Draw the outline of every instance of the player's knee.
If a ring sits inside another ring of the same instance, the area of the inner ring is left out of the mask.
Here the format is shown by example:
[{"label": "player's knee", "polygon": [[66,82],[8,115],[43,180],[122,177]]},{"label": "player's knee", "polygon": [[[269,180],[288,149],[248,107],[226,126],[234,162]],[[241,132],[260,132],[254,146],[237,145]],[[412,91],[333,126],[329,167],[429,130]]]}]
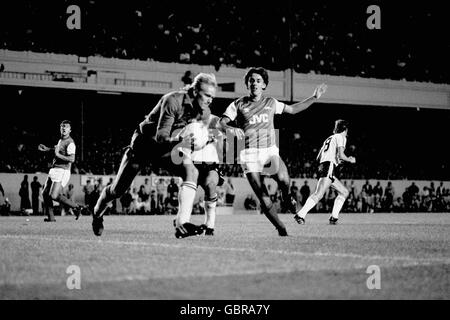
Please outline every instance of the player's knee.
[{"label": "player's knee", "polygon": [[186,172],[185,170],[186,178],[183,180],[187,181],[196,182],[198,179],[199,172],[198,171],[194,166],[190,166],[186,167]]},{"label": "player's knee", "polygon": [[314,200],[316,203],[320,201],[323,197],[324,193],[322,192],[316,192],[314,193],[310,196],[312,200]]},{"label": "player's knee", "polygon": [[51,188],[53,189],[49,190],[49,194],[48,195],[49,199],[56,201],[58,200],[60,195],[60,190],[61,192],[60,188],[56,187],[57,188]]},{"label": "player's knee", "polygon": [[213,181],[210,181],[209,183],[208,181],[205,187],[205,195],[210,197],[216,194],[217,182]]},{"label": "player's knee", "polygon": [[342,189],[344,190],[340,190],[339,194],[343,197],[346,198],[349,196],[349,191],[346,189]]}]

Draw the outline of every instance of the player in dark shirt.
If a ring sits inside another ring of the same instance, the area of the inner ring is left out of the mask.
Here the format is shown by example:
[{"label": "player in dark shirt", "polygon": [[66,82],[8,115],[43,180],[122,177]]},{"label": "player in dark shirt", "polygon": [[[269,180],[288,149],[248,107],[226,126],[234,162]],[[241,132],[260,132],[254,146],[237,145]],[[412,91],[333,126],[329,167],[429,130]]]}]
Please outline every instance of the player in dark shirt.
[{"label": "player in dark shirt", "polygon": [[[209,106],[214,98],[217,85],[214,74],[199,73],[195,78],[192,84],[179,91],[170,92],[162,97],[153,109],[137,127],[122,158],[119,170],[114,182],[103,190],[94,209],[92,226],[95,235],[100,236],[103,231],[103,214],[109,202],[122,196],[130,186],[142,167],[150,162],[168,165],[173,169],[178,170],[184,181],[180,188],[179,197],[180,206],[179,215],[184,216],[190,215],[197,187],[198,170],[192,162],[186,161],[181,157],[180,162],[174,163],[173,153],[181,143],[185,145],[191,145],[190,137],[185,137],[182,142],[179,134],[186,125],[193,121],[202,121],[209,120],[211,113]],[[182,237],[200,233],[200,229],[196,226],[183,220],[180,225],[176,225],[177,233]]]}]

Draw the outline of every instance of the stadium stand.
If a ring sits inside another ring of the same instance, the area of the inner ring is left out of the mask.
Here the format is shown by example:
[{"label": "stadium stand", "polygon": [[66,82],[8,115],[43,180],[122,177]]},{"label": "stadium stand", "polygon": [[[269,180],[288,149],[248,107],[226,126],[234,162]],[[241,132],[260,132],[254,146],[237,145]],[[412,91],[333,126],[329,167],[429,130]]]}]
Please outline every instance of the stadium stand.
[{"label": "stadium stand", "polygon": [[[329,75],[450,84],[449,71],[450,42],[433,40],[429,35],[445,28],[444,10],[408,3],[408,15],[397,15],[402,6],[383,4],[383,29],[371,32],[365,29],[366,7],[363,3],[348,5],[343,11],[341,4],[323,3],[306,4],[296,1],[276,2],[255,8],[251,2],[228,0],[219,2],[202,0],[194,4],[181,2],[169,7],[162,2],[144,1],[123,4],[111,3],[105,13],[105,4],[97,1],[60,1],[56,3],[40,3],[28,0],[19,0],[4,5],[6,14],[0,22],[0,48],[25,52],[58,53],[83,57],[92,56],[124,59],[128,61],[150,61],[214,66],[218,70],[224,66],[243,68],[258,65],[274,71],[291,69],[296,73]],[[306,112],[294,117],[277,116],[276,124],[280,129],[279,148],[293,178],[315,178],[315,157],[322,141],[331,131],[333,120],[342,116],[351,122],[348,153],[357,157],[357,165],[342,168],[342,179],[427,180],[450,180],[449,155],[443,152],[442,138],[448,136],[446,127],[450,120],[447,110],[378,107],[370,106],[361,115],[361,106],[318,104]],[[36,156],[38,143],[53,144],[60,118],[57,110],[63,106],[77,125],[73,135],[78,144],[79,156],[73,168],[75,174],[115,174],[120,156],[135,126],[157,101],[159,95],[129,94],[114,96],[70,90],[1,86],[0,94],[6,103],[1,112],[8,112],[10,119],[18,119],[0,125],[0,172],[30,173],[47,171],[50,159]],[[66,9],[69,4],[78,4],[82,9],[82,29],[68,31],[65,25],[67,17]],[[222,164],[221,169],[227,177],[242,177],[242,167],[237,164]],[[359,194],[360,200],[350,201],[348,210],[376,210],[376,203],[372,209],[362,208],[363,195]],[[219,115],[232,100],[221,98],[215,100],[215,113]],[[141,174],[167,175],[165,169],[149,165]],[[406,200],[405,210],[414,211],[412,204]],[[133,113],[126,112],[127,105],[134,105]],[[387,27],[396,24],[395,32]],[[338,25],[342,32],[334,32]],[[0,72],[6,69],[2,62]]]}]

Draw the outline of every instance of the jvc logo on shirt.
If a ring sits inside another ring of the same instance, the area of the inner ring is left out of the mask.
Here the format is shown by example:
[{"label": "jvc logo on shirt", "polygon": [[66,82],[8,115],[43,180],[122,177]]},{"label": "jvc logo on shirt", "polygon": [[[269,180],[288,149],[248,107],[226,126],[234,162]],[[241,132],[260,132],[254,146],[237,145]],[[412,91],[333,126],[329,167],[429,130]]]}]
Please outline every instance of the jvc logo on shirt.
[{"label": "jvc logo on shirt", "polygon": [[258,115],[253,115],[250,120],[249,122],[250,124],[263,123],[267,123],[269,122],[269,118],[268,114],[262,114]]}]

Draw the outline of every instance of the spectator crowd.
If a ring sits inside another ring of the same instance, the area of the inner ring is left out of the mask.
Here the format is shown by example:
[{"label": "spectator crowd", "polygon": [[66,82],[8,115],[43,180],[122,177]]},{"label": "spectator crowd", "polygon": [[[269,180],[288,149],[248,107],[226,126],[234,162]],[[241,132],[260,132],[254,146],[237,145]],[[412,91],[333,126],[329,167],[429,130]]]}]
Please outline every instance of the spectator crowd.
[{"label": "spectator crowd", "polygon": [[[316,157],[322,143],[331,133],[334,119],[341,117],[350,120],[350,131],[346,151],[357,158],[357,163],[353,165],[344,165],[340,171],[340,177],[344,179],[421,180],[450,180],[449,155],[441,152],[442,147],[440,138],[446,135],[446,124],[450,119],[450,115],[441,110],[416,111],[415,109],[401,111],[399,116],[390,116],[390,109],[379,107],[367,107],[366,113],[370,115],[371,123],[350,113],[359,106],[352,107],[349,112],[339,111],[340,106],[322,106],[318,104],[306,113],[291,120],[284,118],[276,120],[276,126],[283,128],[278,131],[280,153],[288,168],[291,178],[316,178],[317,163]],[[103,113],[98,123],[95,118],[90,118],[84,128],[84,135],[80,136],[80,128],[75,126],[73,136],[77,145],[77,153],[76,160],[72,167],[72,172],[76,174],[107,175],[116,175],[123,149],[129,144],[129,139],[135,119],[118,118],[113,115],[108,119]],[[49,155],[40,153],[37,149],[39,143],[55,144],[59,136],[54,124],[59,120],[45,119],[34,123],[32,118],[25,120],[19,116],[11,116],[10,122],[0,127],[0,172],[13,173],[46,173],[53,158]],[[234,159],[227,158],[227,163],[221,163],[219,167],[224,177],[243,177],[243,172],[237,152]],[[163,167],[150,163],[142,170],[141,175],[169,176],[170,172]],[[421,133],[411,140],[410,135],[417,128],[422,128]],[[322,120],[319,132],[317,119]],[[383,122],[383,131],[376,127]],[[422,152],[414,152],[419,145]],[[109,123],[113,129],[107,128]],[[334,113],[327,115],[333,109]],[[31,121],[29,126],[25,121]],[[103,134],[96,134],[97,130]]]},{"label": "spectator crowd", "polygon": [[[441,181],[437,187],[432,181],[421,189],[413,182],[401,192],[396,191],[391,181],[383,188],[378,180],[374,185],[367,180],[358,191],[353,180],[343,180],[344,184],[349,191],[349,196],[343,208],[343,212],[354,213],[371,213],[386,212],[391,213],[414,212],[450,212],[450,188],[446,188]],[[175,178],[171,178],[169,183],[161,177],[152,187],[149,178],[145,178],[144,183],[139,186],[132,186],[121,198],[110,203],[106,214],[147,215],[176,215],[178,207],[178,198],[179,186]],[[41,194],[43,186],[34,175],[32,183],[28,182],[28,175],[24,175],[18,191],[20,198],[20,212],[25,215],[38,215],[43,214],[44,206]],[[104,185],[101,177],[93,181],[88,179],[82,190],[84,194],[84,203],[93,209]],[[222,186],[218,187],[218,206],[233,206],[235,198],[236,191],[231,178],[227,178]],[[312,191],[307,179],[305,179],[302,186],[298,186],[296,181],[292,181],[290,192],[298,204],[298,208],[302,207]],[[330,212],[337,194],[334,189],[330,189],[311,212]],[[281,206],[282,200],[280,189],[272,189],[272,185],[267,184],[267,190],[278,212],[283,213],[287,211]],[[0,215],[8,215],[11,207],[0,182]],[[259,210],[259,203],[251,192],[244,200],[244,209],[249,210]],[[204,200],[201,195],[196,201],[193,210],[193,214],[204,214]],[[73,215],[72,209],[54,203],[56,215]],[[72,183],[63,189],[63,194],[70,199],[74,200],[74,187]],[[112,183],[112,177],[107,184]]]},{"label": "spectator crowd", "polygon": [[[316,178],[317,163],[315,159],[323,141],[331,134],[335,119],[341,118],[351,122],[346,152],[357,158],[356,164],[343,166],[339,176],[344,179],[417,180],[450,180],[450,155],[443,151],[442,139],[448,136],[447,127],[450,120],[450,114],[447,110],[373,106],[361,106],[315,103],[306,111],[294,116],[276,115],[275,124],[281,156],[286,163],[292,178]],[[0,126],[0,172],[21,173],[46,173],[53,158],[51,154],[43,154],[36,149],[40,143],[52,146],[56,144],[59,138],[58,124],[64,119],[71,119],[73,124],[72,136],[77,146],[76,160],[72,167],[75,174],[116,175],[121,156],[136,126],[158,101],[159,95],[126,95],[116,96],[70,92],[59,89],[0,87],[0,94],[4,99],[3,112],[7,112]],[[219,165],[225,177],[238,177],[243,175],[237,151],[233,157],[227,157],[227,162]],[[171,175],[164,167],[150,163],[142,170],[141,175]],[[212,110],[218,117],[233,99],[218,98],[213,101]],[[133,107],[132,112],[122,112],[124,105]]]},{"label": "spectator crowd", "polygon": [[[379,3],[381,28],[373,30],[367,27],[369,16],[367,2],[350,3],[323,1],[311,3],[289,0],[270,2],[257,6],[252,2],[237,0],[181,2],[170,6],[165,1],[149,1],[108,3],[97,1],[59,1],[55,3],[26,0],[8,1],[2,8],[3,16],[0,22],[0,48],[12,50],[74,54],[82,56],[94,56],[206,65],[246,68],[257,65],[273,70],[285,70],[292,67],[296,72],[345,76],[441,83],[450,83],[449,68],[450,43],[446,41],[437,41],[429,35],[438,34],[447,28],[446,9],[433,3]],[[81,30],[69,30],[66,25],[69,17],[67,10],[69,5],[79,5],[81,13]]]},{"label": "spectator crowd", "polygon": [[[348,186],[347,181],[343,181],[344,185],[349,189],[349,196],[343,207],[343,212],[354,213],[371,213],[386,212],[390,213],[413,212],[450,212],[450,188],[445,188],[442,181],[436,188],[433,182],[419,190],[418,186],[413,182],[401,193],[396,192],[391,181],[389,181],[384,189],[378,181],[374,186],[367,180],[359,191],[352,180]],[[337,192],[331,188],[311,212],[331,212]],[[299,190],[293,181],[291,188],[291,193],[302,206],[308,197],[311,191],[306,180],[304,186]],[[279,212],[284,212],[280,206],[281,200],[281,195],[278,190],[270,196],[277,206],[280,208]]]}]

